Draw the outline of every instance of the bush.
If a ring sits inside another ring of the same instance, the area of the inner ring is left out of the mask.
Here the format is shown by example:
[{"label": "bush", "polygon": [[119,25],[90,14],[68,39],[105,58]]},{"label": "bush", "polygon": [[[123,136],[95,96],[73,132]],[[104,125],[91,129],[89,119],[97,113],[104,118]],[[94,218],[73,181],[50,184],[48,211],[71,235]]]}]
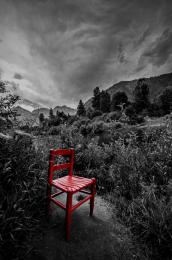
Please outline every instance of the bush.
[{"label": "bush", "polygon": [[51,127],[48,132],[49,135],[59,135],[61,131],[61,128],[59,127]]},{"label": "bush", "polygon": [[105,123],[103,121],[100,121],[92,123],[92,131],[94,135],[100,134],[103,133],[106,127]]},{"label": "bush", "polygon": [[99,110],[94,110],[92,113],[92,118],[99,116],[103,115],[101,114],[103,113]]},{"label": "bush", "polygon": [[[9,141],[5,141],[1,140],[0,145],[0,207],[1,211],[0,218],[0,249],[1,247],[0,254],[6,259],[12,259],[18,256],[19,258],[25,251],[27,246],[26,239],[29,239],[32,233],[38,226],[40,214],[41,214],[44,206],[46,183],[45,172],[46,166],[43,157],[43,153],[36,152],[32,144],[25,141],[24,137],[15,139],[17,140],[12,139]],[[22,247],[24,251],[22,253]],[[22,246],[25,245],[25,248]]]},{"label": "bush", "polygon": [[[142,249],[147,259],[169,259],[172,254],[172,226],[171,222],[172,212],[172,178],[171,174],[172,168],[171,140],[172,134],[170,119],[167,124],[166,128],[148,129],[129,128],[120,130],[118,138],[116,138],[116,132],[112,131],[111,142],[105,145],[101,144],[101,146],[97,144],[96,140],[91,142],[88,138],[75,149],[75,170],[79,171],[81,175],[97,178],[97,185],[98,193],[106,193],[111,192],[112,199],[115,204],[115,214],[132,232],[137,242]],[[99,123],[105,126],[102,122],[94,122],[97,128],[101,129],[102,126],[98,127]]]},{"label": "bush", "polygon": [[114,120],[119,120],[122,114],[121,111],[115,111],[110,113],[109,112],[109,117],[110,119],[116,121]]},{"label": "bush", "polygon": [[92,131],[92,126],[90,125],[82,125],[80,128],[80,133],[84,136],[85,136],[89,135]]}]

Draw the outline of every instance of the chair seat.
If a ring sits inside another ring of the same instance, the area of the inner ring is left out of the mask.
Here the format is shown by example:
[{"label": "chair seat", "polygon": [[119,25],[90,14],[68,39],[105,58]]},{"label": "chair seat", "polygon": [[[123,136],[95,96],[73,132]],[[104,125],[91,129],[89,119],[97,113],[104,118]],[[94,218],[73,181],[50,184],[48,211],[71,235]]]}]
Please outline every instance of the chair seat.
[{"label": "chair seat", "polygon": [[71,176],[67,175],[69,176],[62,177],[52,181],[52,185],[56,187],[57,188],[61,189],[62,191],[69,192],[76,192],[87,186],[88,186],[94,182],[92,179],[90,179],[78,176]]}]

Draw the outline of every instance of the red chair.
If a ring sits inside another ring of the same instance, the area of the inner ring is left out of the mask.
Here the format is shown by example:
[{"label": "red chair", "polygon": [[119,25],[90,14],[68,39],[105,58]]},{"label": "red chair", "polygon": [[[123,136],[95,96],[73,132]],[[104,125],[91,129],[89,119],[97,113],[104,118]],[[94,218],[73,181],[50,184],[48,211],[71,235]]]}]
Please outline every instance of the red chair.
[{"label": "red chair", "polygon": [[[96,191],[96,179],[94,178],[90,179],[73,175],[74,153],[74,149],[58,149],[56,150],[50,150],[49,170],[48,175],[47,196],[49,206],[51,201],[66,211],[66,217],[65,221],[66,231],[66,239],[69,240],[70,236],[70,232],[71,220],[72,212],[86,201],[90,200],[90,216],[94,215],[93,214],[94,204],[94,199]],[[81,192],[88,195],[82,200],[80,201],[75,205],[72,205],[72,197],[75,192]],[[57,156],[69,156],[70,160],[68,163],[56,164],[54,163],[56,155]],[[64,169],[68,169],[68,175],[66,176],[53,179],[54,173],[54,171],[62,170]],[[67,198],[66,205],[65,205],[61,202],[59,200],[55,199],[55,197],[63,193],[67,193]],[[57,193],[52,194],[52,186],[61,191],[55,192]],[[89,190],[85,190],[86,186],[91,188],[90,193]]]}]

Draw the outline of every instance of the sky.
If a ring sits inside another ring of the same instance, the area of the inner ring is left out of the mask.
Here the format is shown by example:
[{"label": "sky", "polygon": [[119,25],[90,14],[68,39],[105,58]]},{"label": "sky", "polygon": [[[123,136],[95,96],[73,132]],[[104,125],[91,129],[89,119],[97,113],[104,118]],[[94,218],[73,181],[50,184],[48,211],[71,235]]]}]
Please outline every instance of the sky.
[{"label": "sky", "polygon": [[93,90],[97,85],[101,89],[105,89],[122,80],[130,80],[141,77],[148,77],[158,75],[165,73],[172,72],[172,0],[52,0],[0,0],[0,79],[10,81],[15,90],[21,97],[32,101],[44,106],[53,107],[57,105],[67,105],[75,108],[81,98],[84,102],[93,95]]}]

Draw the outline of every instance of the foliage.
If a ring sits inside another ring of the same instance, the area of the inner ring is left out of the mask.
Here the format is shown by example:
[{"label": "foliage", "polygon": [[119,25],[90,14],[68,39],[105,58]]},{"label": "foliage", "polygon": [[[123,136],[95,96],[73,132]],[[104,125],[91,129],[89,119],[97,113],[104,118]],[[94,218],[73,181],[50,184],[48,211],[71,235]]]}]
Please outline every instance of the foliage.
[{"label": "foliage", "polygon": [[102,91],[100,97],[100,110],[104,113],[110,112],[110,105],[111,103],[110,96],[107,91]]},{"label": "foliage", "polygon": [[53,109],[51,108],[50,107],[49,114],[49,119],[52,120],[54,119]]},{"label": "foliage", "polygon": [[5,259],[9,259],[13,258],[18,254],[19,248],[21,249],[25,241],[38,226],[38,221],[41,211],[41,203],[43,207],[43,201],[45,197],[45,189],[46,179],[44,174],[46,167],[45,163],[43,160],[43,153],[36,152],[31,142],[28,142],[24,137],[20,137],[16,140],[13,139],[9,142],[1,140],[0,145],[0,199],[1,203],[0,226],[0,235],[1,239],[0,244],[1,252]]},{"label": "foliage", "polygon": [[94,109],[95,110],[100,110],[100,91],[99,87],[96,87],[93,91],[94,96],[93,97],[92,102],[92,106]]},{"label": "foliage", "polygon": [[126,105],[128,101],[128,98],[125,92],[120,91],[118,92],[117,92],[113,95],[111,103],[111,111],[120,110],[121,110],[120,106],[122,105]]},{"label": "foliage", "polygon": [[94,110],[92,113],[92,118],[99,116],[103,115],[102,114],[102,111],[98,110]]},{"label": "foliage", "polygon": [[[119,128],[118,134],[114,124],[111,125],[112,129],[109,144],[103,144],[99,145],[94,135],[86,134],[87,126],[93,127],[93,124],[83,125],[80,130],[81,134],[76,134],[77,129],[70,129],[63,130],[64,135],[63,140],[63,145],[67,147],[75,147],[75,169],[78,173],[87,177],[96,177],[98,185],[97,188],[99,194],[110,192],[110,197],[115,205],[115,214],[132,232],[137,243],[143,251],[147,259],[169,259],[172,254],[172,227],[171,223],[172,211],[171,212],[172,204],[172,178],[171,174],[172,166],[172,155],[171,151],[172,147],[171,140],[172,136],[171,119],[169,119],[165,128],[151,128],[143,129],[135,127],[123,129]],[[102,122],[94,124],[99,130],[104,129],[106,123]],[[83,134],[85,138],[81,138]]]},{"label": "foliage", "polygon": [[41,124],[44,122],[45,118],[43,113],[40,113],[39,118],[40,125]]},{"label": "foliage", "polygon": [[7,83],[3,81],[0,80],[0,92],[2,96],[0,98],[0,116],[8,120],[12,119],[16,119],[17,112],[13,108],[14,104],[19,100],[19,96],[11,94],[8,93],[7,88]]},{"label": "foliage", "polygon": [[80,116],[85,116],[86,115],[86,111],[83,103],[82,100],[80,100],[77,108],[77,115]]},{"label": "foliage", "polygon": [[160,100],[162,111],[163,109],[164,114],[169,114],[172,110],[172,89],[168,88],[166,88],[160,96],[159,98]]},{"label": "foliage", "polygon": [[143,109],[148,108],[149,104],[149,87],[145,80],[146,79],[139,79],[137,82],[137,84],[134,90],[134,91],[133,95],[134,93],[135,106],[136,110],[138,113],[142,111]]}]

